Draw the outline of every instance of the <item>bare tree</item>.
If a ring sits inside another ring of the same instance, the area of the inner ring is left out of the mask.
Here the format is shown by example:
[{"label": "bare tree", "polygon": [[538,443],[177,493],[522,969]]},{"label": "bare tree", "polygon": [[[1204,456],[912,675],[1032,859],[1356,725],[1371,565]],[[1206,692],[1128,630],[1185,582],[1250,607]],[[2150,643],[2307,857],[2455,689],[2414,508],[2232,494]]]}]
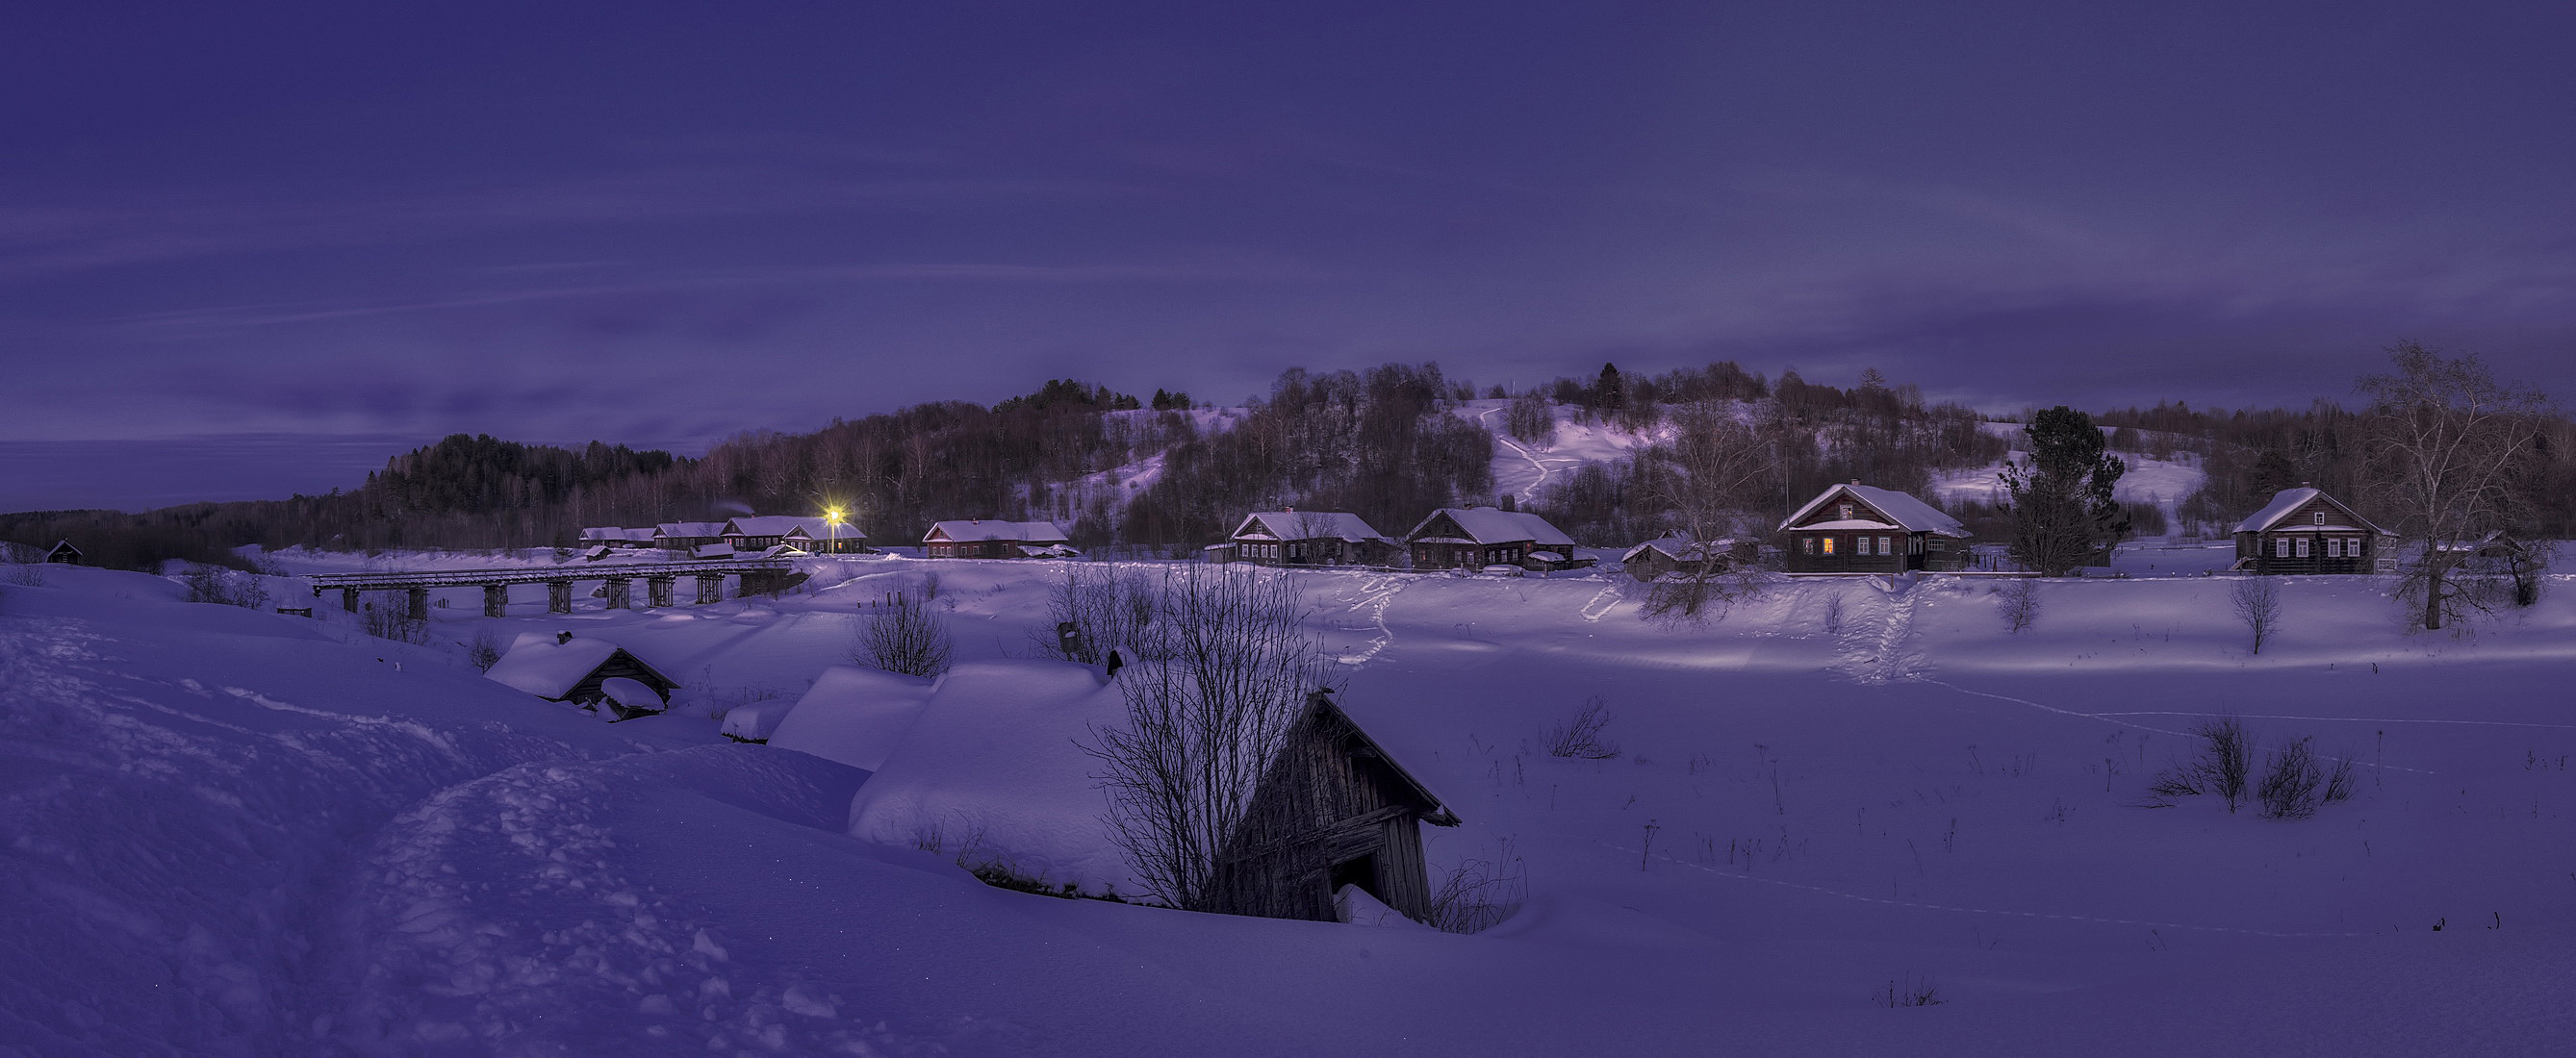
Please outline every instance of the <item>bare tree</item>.
[{"label": "bare tree", "polygon": [[2362,377],[2356,388],[2372,401],[2366,416],[2365,453],[2372,471],[2363,495],[2392,520],[2405,552],[2399,594],[2414,625],[2428,631],[2492,606],[2492,592],[2476,577],[2458,577],[2475,552],[2463,546],[2512,529],[2527,499],[2520,484],[2530,478],[2526,464],[2536,456],[2539,433],[2550,409],[2547,397],[2534,388],[2498,383],[2475,354],[2449,359],[2413,341],[2390,347],[2393,372]]},{"label": "bare tree", "polygon": [[1155,605],[1153,584],[1139,572],[1120,570],[1112,563],[1065,563],[1061,580],[1050,586],[1048,608],[1054,629],[1034,634],[1042,650],[1053,657],[1084,664],[1105,664],[1111,651],[1124,646],[1133,652],[1145,647],[1145,632],[1152,619]]},{"label": "bare tree", "polygon": [[1999,590],[1998,611],[2011,633],[2019,633],[2035,624],[2040,608],[2038,580],[2017,576]]},{"label": "bare tree", "polygon": [[1292,577],[1233,566],[1186,566],[1167,572],[1160,587],[1148,656],[1161,659],[1128,667],[1118,677],[1128,705],[1124,727],[1095,727],[1087,750],[1101,763],[1109,830],[1152,897],[1185,910],[1214,907],[1219,853],[1244,822],[1263,774],[1286,741],[1308,695],[1325,684],[1320,642],[1305,630],[1306,610]]},{"label": "bare tree", "polygon": [[949,669],[954,647],[945,624],[925,595],[908,590],[895,594],[884,607],[877,609],[862,627],[852,653],[853,661],[889,671],[923,677],[939,675]]},{"label": "bare tree", "polygon": [[2251,653],[2259,654],[2264,645],[2278,629],[2281,610],[2278,582],[2272,577],[2255,576],[2238,580],[2231,589],[2231,603],[2234,613],[2248,628],[2251,638]]},{"label": "bare tree", "polygon": [[1649,585],[1643,613],[1646,617],[1697,622],[1724,615],[1735,601],[1757,594],[1765,584],[1763,570],[1732,555],[1723,542],[1755,535],[1751,512],[1780,466],[1776,446],[1737,414],[1732,402],[1711,399],[1678,406],[1671,417],[1676,431],[1671,441],[1648,450],[1641,459],[1641,484],[1649,502],[1668,511],[1686,538],[1678,571]]}]

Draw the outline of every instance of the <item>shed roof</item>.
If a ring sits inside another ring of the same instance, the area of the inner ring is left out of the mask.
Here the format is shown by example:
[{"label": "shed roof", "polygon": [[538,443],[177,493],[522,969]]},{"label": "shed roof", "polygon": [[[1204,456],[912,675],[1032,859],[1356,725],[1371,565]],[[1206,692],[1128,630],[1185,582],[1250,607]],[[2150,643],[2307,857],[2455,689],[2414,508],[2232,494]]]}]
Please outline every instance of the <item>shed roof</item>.
[{"label": "shed roof", "polygon": [[1249,515],[1233,534],[1236,539],[1267,539],[1288,540],[1330,538],[1350,542],[1383,539],[1383,535],[1354,513],[1321,511],[1283,511],[1279,512],[1259,512]]},{"label": "shed roof", "polygon": [[[560,643],[553,633],[534,631],[519,634],[507,653],[485,674],[491,679],[542,698],[559,700],[571,693],[573,689],[623,648],[613,642],[601,638],[578,636]],[[628,651],[628,657],[669,685],[678,684],[653,666]]]},{"label": "shed roof", "polygon": [[[1098,744],[1097,729],[1128,726],[1126,695],[1095,667],[1048,660],[1016,659],[961,663],[924,692],[863,670],[818,681],[808,700],[836,702],[817,717],[852,716],[851,726],[901,731],[850,807],[850,833],[865,840],[907,845],[934,828],[951,841],[980,840],[987,852],[1052,886],[1072,882],[1092,891],[1109,885],[1129,894],[1142,890],[1103,820],[1108,806],[1097,777],[1101,764],[1080,747]],[[1354,735],[1418,796],[1433,822],[1455,822],[1444,805],[1353,724]],[[801,702],[772,737],[772,746],[792,743],[807,706]],[[1347,722],[1348,717],[1327,699],[1316,699]],[[1144,676],[1132,665],[1121,678]],[[899,717],[907,708],[916,714],[906,724]]]},{"label": "shed roof", "polygon": [[2276,528],[2279,522],[2313,500],[2321,499],[2335,508],[2352,522],[2353,526],[2289,527],[2296,528],[2356,531],[2363,529],[2384,535],[2393,535],[2372,523],[2335,498],[2314,487],[2302,486],[2282,490],[2262,509],[2238,524],[2234,532],[2265,532]]},{"label": "shed roof", "polygon": [[[1858,484],[1843,483],[1829,487],[1782,522],[1778,529],[1785,531],[1832,500],[1838,494],[1848,494],[1863,504],[1890,518],[1898,528],[1953,538],[1966,538],[1972,535],[1954,518],[1908,493]],[[1880,528],[1875,522],[1865,525],[1838,522],[1813,528]]]},{"label": "shed roof", "polygon": [[1442,508],[1431,513],[1406,536],[1412,540],[1446,540],[1455,538],[1426,538],[1421,536],[1432,522],[1445,515],[1468,536],[1468,542],[1484,545],[1524,541],[1540,546],[1573,547],[1575,541],[1538,515],[1528,512],[1504,511],[1497,508],[1480,506],[1468,508]]},{"label": "shed roof", "polygon": [[924,536],[925,541],[936,539],[958,542],[996,541],[1038,543],[1061,543],[1069,539],[1055,524],[1046,521],[962,520],[938,521]]}]

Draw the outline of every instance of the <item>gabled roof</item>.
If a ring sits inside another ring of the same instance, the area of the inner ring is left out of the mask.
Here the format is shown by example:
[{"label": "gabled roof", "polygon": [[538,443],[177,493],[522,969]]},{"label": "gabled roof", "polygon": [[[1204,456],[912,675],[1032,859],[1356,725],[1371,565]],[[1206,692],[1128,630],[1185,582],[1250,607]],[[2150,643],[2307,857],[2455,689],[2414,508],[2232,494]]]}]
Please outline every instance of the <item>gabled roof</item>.
[{"label": "gabled roof", "polygon": [[660,523],[654,530],[655,536],[688,538],[695,537],[715,538],[723,535],[724,523],[702,522],[674,522],[672,523]]},{"label": "gabled roof", "polygon": [[628,530],[620,527],[591,527],[582,529],[581,539],[585,541],[623,541],[627,539]]},{"label": "gabled roof", "polygon": [[1329,722],[1339,724],[1349,736],[1360,744],[1366,756],[1370,756],[1384,766],[1416,799],[1424,809],[1424,821],[1441,826],[1456,826],[1461,822],[1444,802],[1392,757],[1333,701],[1329,691],[1309,694],[1307,716],[1300,719],[1304,722]]},{"label": "gabled roof", "polygon": [[[1792,514],[1780,524],[1779,529],[1785,531],[1841,494],[1847,495],[1891,520],[1895,527],[1915,532],[1927,532],[1940,536],[1965,539],[1972,535],[1954,518],[1907,493],[1863,485],[1845,483],[1832,486]],[[1808,528],[1878,528],[1880,523],[1861,523],[1856,520],[1851,523],[1838,522]]]},{"label": "gabled roof", "polygon": [[1236,539],[1264,539],[1291,540],[1329,538],[1352,542],[1382,539],[1382,535],[1357,515],[1350,512],[1286,511],[1282,512],[1259,512],[1249,515],[1232,535]]},{"label": "gabled roof", "polygon": [[2314,500],[2321,500],[2332,506],[2348,520],[2348,525],[2313,527],[2292,526],[2283,528],[2315,528],[2351,530],[2360,529],[2384,535],[2394,535],[2370,522],[2346,505],[2319,489],[2303,486],[2281,490],[2267,506],[2238,524],[2233,532],[2263,532],[2273,530],[2279,522]]},{"label": "gabled roof", "polygon": [[925,535],[924,541],[941,540],[959,542],[996,541],[1036,543],[1066,543],[1069,538],[1050,521],[950,520],[937,522]]},{"label": "gabled roof", "polygon": [[835,535],[843,539],[863,539],[865,534],[849,523],[840,523],[836,534],[831,524],[823,518],[795,516],[740,516],[727,521],[723,535],[764,536],[788,536],[801,533],[811,539],[823,539]]},{"label": "gabled roof", "polygon": [[[510,649],[485,675],[491,679],[542,698],[561,700],[590,675],[624,648],[605,639],[577,636],[561,643],[553,633],[533,631],[520,634]],[[675,686],[679,683],[630,652],[628,658],[666,683]]]},{"label": "gabled roof", "polygon": [[1431,513],[1407,535],[1407,540],[1426,540],[1422,535],[1431,523],[1445,515],[1465,534],[1468,542],[1483,545],[1527,541],[1539,546],[1572,547],[1575,541],[1537,514],[1481,506],[1468,508],[1442,508]]},{"label": "gabled roof", "polygon": [[82,551],[65,539],[60,539],[48,553],[49,556],[67,553],[74,556],[82,556]]},{"label": "gabled roof", "polygon": [[1643,542],[1630,549],[1622,555],[1621,562],[1633,562],[1647,552],[1652,551],[1679,561],[1695,561],[1709,551],[1724,551],[1739,545],[1739,540],[1728,538],[1703,543],[1676,537],[1664,537]]}]

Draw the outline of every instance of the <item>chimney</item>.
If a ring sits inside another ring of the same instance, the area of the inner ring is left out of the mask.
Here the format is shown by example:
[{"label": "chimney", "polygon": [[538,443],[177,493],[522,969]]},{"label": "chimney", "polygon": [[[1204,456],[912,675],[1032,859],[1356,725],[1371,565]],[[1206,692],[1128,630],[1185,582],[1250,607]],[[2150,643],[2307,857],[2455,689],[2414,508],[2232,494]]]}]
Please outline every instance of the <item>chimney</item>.
[{"label": "chimney", "polygon": [[1505,493],[1500,495],[1498,505],[1501,510],[1508,512],[1516,511],[1516,499],[1513,494]]}]

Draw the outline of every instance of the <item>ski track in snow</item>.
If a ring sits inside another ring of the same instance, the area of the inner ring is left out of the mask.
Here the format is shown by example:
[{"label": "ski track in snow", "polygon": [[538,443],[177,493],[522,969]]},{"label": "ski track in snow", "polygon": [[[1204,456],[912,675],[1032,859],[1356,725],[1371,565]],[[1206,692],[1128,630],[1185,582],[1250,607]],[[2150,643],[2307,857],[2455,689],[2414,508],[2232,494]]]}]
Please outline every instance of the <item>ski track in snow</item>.
[{"label": "ski track in snow", "polygon": [[[1650,858],[1724,878],[1801,890],[1858,902],[1949,913],[2028,918],[2139,927],[2247,935],[2275,938],[2347,938],[2378,935],[2374,933],[2341,931],[2288,932],[2046,912],[1971,907],[1871,896],[1815,885],[1753,875],[1654,854]],[[1643,850],[1602,841],[1601,846],[1629,855],[1648,857]]]},{"label": "ski track in snow", "polygon": [[[2094,720],[2114,725],[2190,739],[2200,737],[2193,732],[2151,726],[2118,719],[2124,716],[2143,715],[2213,717],[2223,714],[2184,712],[2120,712],[2090,713],[2053,706],[2017,697],[1973,690],[1928,677],[1918,676],[1918,680],[1963,694],[2013,703],[2065,716]],[[2570,725],[2510,724],[2499,722],[2426,720],[2418,721],[2374,720],[2361,718],[2287,717],[2244,715],[2245,719],[2283,719],[2331,722],[2382,723],[2493,723],[2504,726],[2563,727]],[[2428,770],[2363,761],[2358,758],[2351,758],[2355,764],[2388,770],[2424,774],[2434,774]],[[2346,759],[2321,753],[2320,757],[2329,760]]]},{"label": "ski track in snow", "polygon": [[1596,623],[1603,619],[1623,597],[1615,584],[1604,586],[1596,596],[1579,608],[1578,614],[1584,621]]}]

